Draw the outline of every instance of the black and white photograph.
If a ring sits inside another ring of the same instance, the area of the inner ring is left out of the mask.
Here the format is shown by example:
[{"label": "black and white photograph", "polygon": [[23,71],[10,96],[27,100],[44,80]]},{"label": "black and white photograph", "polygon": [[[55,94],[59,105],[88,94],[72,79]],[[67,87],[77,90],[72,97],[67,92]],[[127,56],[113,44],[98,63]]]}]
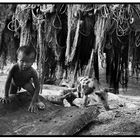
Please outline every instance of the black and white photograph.
[{"label": "black and white photograph", "polygon": [[122,137],[133,136],[131,137],[140,136],[140,3],[122,2],[81,2],[41,2],[11,2],[6,3],[0,2],[0,137],[11,137],[15,136],[20,137],[30,136],[57,137],[113,137],[120,136]]}]

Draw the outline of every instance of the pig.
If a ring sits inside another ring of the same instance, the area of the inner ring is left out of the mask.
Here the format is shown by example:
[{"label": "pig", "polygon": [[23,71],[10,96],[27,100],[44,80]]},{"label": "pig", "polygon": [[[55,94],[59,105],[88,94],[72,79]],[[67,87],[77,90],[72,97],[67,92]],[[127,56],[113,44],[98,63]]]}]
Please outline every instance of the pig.
[{"label": "pig", "polygon": [[92,78],[84,77],[79,77],[77,81],[77,85],[76,90],[77,91],[73,90],[75,92],[71,92],[71,94],[69,94],[66,98],[66,99],[70,105],[75,106],[81,107],[85,107],[89,105],[97,104],[101,103],[107,111],[108,109],[109,111],[108,98],[108,90],[106,89],[100,89],[96,90],[97,84]]}]

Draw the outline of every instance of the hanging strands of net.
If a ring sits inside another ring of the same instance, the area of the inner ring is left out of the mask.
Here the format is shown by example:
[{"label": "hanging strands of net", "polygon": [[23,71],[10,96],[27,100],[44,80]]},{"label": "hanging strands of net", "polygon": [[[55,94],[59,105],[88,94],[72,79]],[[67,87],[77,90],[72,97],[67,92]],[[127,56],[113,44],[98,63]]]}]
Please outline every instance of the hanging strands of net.
[{"label": "hanging strands of net", "polygon": [[123,4],[105,4],[103,5],[98,5],[97,4],[96,9],[100,11],[100,13],[101,17],[105,18],[109,18],[113,19],[116,23],[117,27],[116,25],[116,32],[117,36],[123,36],[128,32],[129,28],[129,23],[132,17],[132,12],[131,8],[132,10],[131,6],[126,4],[127,5]]},{"label": "hanging strands of net", "polygon": [[87,66],[85,71],[85,75],[84,76],[92,77],[93,76],[92,73],[92,69],[94,61],[93,62],[94,58],[94,49],[92,49],[91,55]]},{"label": "hanging strands of net", "polygon": [[[33,20],[33,23],[29,23],[34,25],[36,26],[38,20],[41,20],[44,15],[48,12],[52,12],[54,7],[54,5],[50,4],[49,5],[45,4],[42,5],[38,4],[20,4],[18,5],[17,6],[16,11],[11,22],[9,23],[8,28],[11,30],[16,32],[19,28],[21,28],[20,41],[20,46],[27,44],[28,44],[29,40],[31,40],[30,32],[30,28],[27,28],[27,24],[28,20]],[[36,13],[40,11],[41,14],[38,16],[34,13],[34,9]],[[38,7],[39,9],[36,8]]]},{"label": "hanging strands of net", "polygon": [[68,20],[68,24],[67,22],[68,26],[67,24],[68,28],[67,38],[66,47],[67,45],[66,52],[65,56],[66,58],[66,63],[68,63],[70,56],[70,39],[72,24],[72,5],[68,5],[67,12]]},{"label": "hanging strands of net", "polygon": [[38,32],[36,33],[38,33],[37,40],[38,38],[37,44],[39,51],[39,55],[38,66],[37,68],[39,73],[40,89],[40,93],[42,93],[43,83],[44,85],[44,80],[46,72],[45,67],[46,63],[48,60],[48,58],[46,56],[46,49],[48,49],[44,47],[47,45],[48,47],[48,45],[52,40],[51,36],[52,32],[51,24],[52,22],[48,20],[52,20],[51,19],[47,19],[45,15],[46,13],[50,13],[53,12],[54,5],[41,5],[39,8],[40,12],[38,12],[35,16],[35,14],[32,10],[34,23],[36,26],[36,28]]},{"label": "hanging strands of net", "polygon": [[106,25],[105,27],[106,23],[105,25],[106,21],[105,22],[106,19],[101,17],[101,16],[98,15],[97,20],[94,27],[94,31],[96,36],[95,47],[95,52],[98,51],[102,50],[101,49],[104,37],[105,29],[106,31]]},{"label": "hanging strands of net", "polygon": [[119,5],[115,8],[110,7],[110,10],[113,16],[112,15],[112,20],[113,18],[116,22],[116,26],[117,24],[116,28],[116,32],[117,36],[121,36],[119,37],[126,35],[126,33],[128,33],[130,26],[129,28],[129,24],[132,14],[131,15],[130,5],[125,6],[122,4]]},{"label": "hanging strands of net", "polygon": [[[92,66],[92,58],[94,61],[94,65],[93,65],[95,72],[95,77],[98,81],[99,83],[99,62],[101,61],[101,64],[105,62],[105,56],[103,54],[103,49],[105,42],[106,36],[105,38],[106,34],[106,33],[109,29],[111,25],[111,17],[110,17],[108,7],[107,9],[106,5],[98,7],[99,8],[103,10],[105,10],[97,14],[97,18],[94,28],[94,32],[96,37],[95,40],[95,48],[94,53],[92,52],[90,60],[87,68],[89,69],[89,76],[90,74],[90,70]],[[100,58],[100,61],[99,60]]]},{"label": "hanging strands of net", "polygon": [[29,12],[28,12],[30,9],[30,5],[26,4],[22,5],[18,4],[16,8],[16,10],[14,14],[13,15],[11,22],[9,22],[8,27],[9,30],[14,31],[16,32],[19,28],[25,26],[27,21],[29,17]]},{"label": "hanging strands of net", "polygon": [[[46,9],[48,8],[44,5],[42,8],[42,9],[41,8],[40,6],[41,11],[42,10],[41,12],[40,13],[38,12],[35,16],[35,12],[34,14],[33,9],[32,11],[34,24],[36,25],[37,33],[38,34],[37,38],[38,42],[37,40],[37,45],[39,52],[38,51],[39,55],[39,59],[38,62],[37,69],[39,73],[40,89],[40,94],[42,93],[43,83],[44,85],[45,71],[45,64],[47,60],[46,59],[46,55],[45,42],[49,41],[47,40],[46,41],[45,35],[50,33],[46,31],[48,31],[46,27],[48,27],[48,26],[47,22],[48,23],[44,16],[45,13],[50,11],[50,9]],[[42,11],[45,12],[43,14],[42,12]],[[48,37],[46,38],[48,39]]]},{"label": "hanging strands of net", "polygon": [[66,56],[65,54],[66,58],[66,63],[67,63],[72,61],[75,54],[76,49],[78,41],[79,34],[80,24],[80,10],[82,9],[82,5],[78,5],[79,4],[75,5],[68,5],[67,11],[68,19],[68,30],[67,39],[67,43]]},{"label": "hanging strands of net", "polygon": [[81,17],[84,12],[87,12],[93,10],[93,6],[92,9],[90,6],[90,8],[86,5],[79,4],[75,4],[73,5],[68,5],[67,11],[68,21],[68,26],[67,41],[66,43],[67,45],[65,57],[66,57],[66,64],[73,61],[75,55],[78,42],[80,29],[80,25],[81,25],[83,21],[82,21]]},{"label": "hanging strands of net", "polygon": [[74,38],[71,50],[71,53],[69,61],[71,62],[73,59],[75,54],[78,41],[79,34],[80,24],[80,20],[78,20],[77,24],[77,28],[76,29]]},{"label": "hanging strands of net", "polygon": [[[15,23],[15,29],[14,27],[15,33],[19,28],[19,27],[21,28],[20,39],[20,46],[27,45],[30,43],[31,35],[30,31],[30,27],[27,28],[27,23],[30,18],[31,18],[30,15],[31,17],[30,13],[30,9],[31,5],[30,4],[20,5],[21,4],[17,5],[16,11],[14,15],[13,16],[13,21],[11,22]],[[10,26],[10,23],[9,24]]]}]

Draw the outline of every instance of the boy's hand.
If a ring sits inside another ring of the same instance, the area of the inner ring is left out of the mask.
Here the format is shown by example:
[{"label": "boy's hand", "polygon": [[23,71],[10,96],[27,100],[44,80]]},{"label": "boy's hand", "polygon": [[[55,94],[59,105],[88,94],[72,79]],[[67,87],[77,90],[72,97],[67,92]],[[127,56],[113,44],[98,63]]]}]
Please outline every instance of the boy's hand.
[{"label": "boy's hand", "polygon": [[39,110],[38,109],[36,103],[31,103],[28,109],[28,111],[35,113]]},{"label": "boy's hand", "polygon": [[2,102],[4,104],[10,103],[11,101],[9,97],[3,97],[5,98],[0,98],[0,102]]}]

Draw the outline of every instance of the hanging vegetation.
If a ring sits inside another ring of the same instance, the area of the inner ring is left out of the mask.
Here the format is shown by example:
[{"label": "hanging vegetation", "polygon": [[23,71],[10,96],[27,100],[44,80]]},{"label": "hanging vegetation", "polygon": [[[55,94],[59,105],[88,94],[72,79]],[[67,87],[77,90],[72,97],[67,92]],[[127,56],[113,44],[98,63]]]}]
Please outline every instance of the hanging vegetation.
[{"label": "hanging vegetation", "polygon": [[0,16],[0,57],[1,55],[0,60],[0,66],[2,70],[4,65],[5,66],[7,62],[7,60],[13,62],[17,61],[16,60],[16,51],[18,47],[19,40],[18,36],[15,35],[13,31],[9,30],[9,24],[12,19],[12,16],[16,9],[16,4],[0,4],[1,9]]}]

